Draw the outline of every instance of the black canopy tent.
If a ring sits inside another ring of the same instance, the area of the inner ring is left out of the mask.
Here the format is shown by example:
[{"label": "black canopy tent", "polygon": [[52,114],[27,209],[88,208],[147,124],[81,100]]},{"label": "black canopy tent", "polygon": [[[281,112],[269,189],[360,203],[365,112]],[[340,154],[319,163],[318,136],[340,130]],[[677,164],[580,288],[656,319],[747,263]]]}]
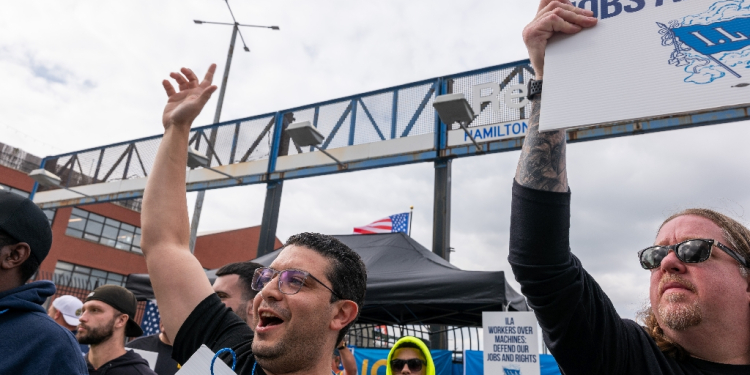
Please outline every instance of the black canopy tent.
[{"label": "black canopy tent", "polygon": [[[367,235],[339,235],[335,236],[359,254],[367,267],[368,277],[366,299],[358,323],[398,325],[419,324],[438,324],[456,326],[482,326],[481,311],[529,311],[525,299],[508,285],[503,271],[463,271],[428,250],[411,238],[401,233]],[[126,286],[140,298],[154,298],[148,275],[134,274],[128,276]],[[252,261],[269,266],[279,252],[273,252]],[[206,271],[210,278],[215,277],[215,271]]]}]

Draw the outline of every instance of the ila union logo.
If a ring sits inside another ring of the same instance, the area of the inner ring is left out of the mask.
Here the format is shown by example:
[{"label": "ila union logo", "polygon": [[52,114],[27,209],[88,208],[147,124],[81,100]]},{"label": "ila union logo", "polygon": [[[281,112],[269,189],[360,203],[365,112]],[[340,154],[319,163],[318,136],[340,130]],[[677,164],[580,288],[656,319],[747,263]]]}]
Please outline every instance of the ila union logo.
[{"label": "ila union logo", "polygon": [[[750,2],[741,0],[726,0],[713,3],[706,12],[687,16],[680,20],[673,20],[666,24],[657,22],[663,45],[673,47],[668,63],[676,67],[682,67],[687,74],[683,82],[697,84],[708,84],[725,77],[736,79],[750,74],[747,70],[750,69]],[[743,87],[749,84],[736,82],[736,87]]]}]

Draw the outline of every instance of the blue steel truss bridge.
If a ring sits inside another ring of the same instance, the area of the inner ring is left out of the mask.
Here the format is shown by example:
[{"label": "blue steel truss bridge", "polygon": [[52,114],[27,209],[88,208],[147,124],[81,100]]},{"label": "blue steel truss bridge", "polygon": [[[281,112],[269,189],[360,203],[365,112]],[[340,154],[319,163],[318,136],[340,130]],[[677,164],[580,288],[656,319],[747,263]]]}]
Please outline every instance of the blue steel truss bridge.
[{"label": "blue steel truss bridge", "polygon": [[[309,105],[193,128],[189,145],[208,157],[210,167],[223,173],[204,168],[190,169],[186,183],[187,192],[253,184],[266,184],[268,188],[262,222],[258,256],[272,252],[284,180],[425,162],[435,163],[435,185],[432,250],[445,259],[449,258],[450,179],[452,159],[520,149],[528,124],[529,102],[519,95],[534,72],[527,59],[506,64],[440,77]],[[42,209],[141,198],[162,137],[158,135],[44,158],[41,167],[61,177],[63,187],[72,188],[84,195],[61,188],[34,187],[33,199]],[[568,139],[571,143],[723,123],[748,119],[748,106],[650,119],[642,121],[607,124],[568,130]],[[459,126],[441,123],[431,104],[437,95],[462,92],[478,116],[467,127],[482,149],[477,149]],[[312,147],[299,147],[286,132],[288,125],[308,120],[325,138],[319,147],[338,159],[340,163]]]}]

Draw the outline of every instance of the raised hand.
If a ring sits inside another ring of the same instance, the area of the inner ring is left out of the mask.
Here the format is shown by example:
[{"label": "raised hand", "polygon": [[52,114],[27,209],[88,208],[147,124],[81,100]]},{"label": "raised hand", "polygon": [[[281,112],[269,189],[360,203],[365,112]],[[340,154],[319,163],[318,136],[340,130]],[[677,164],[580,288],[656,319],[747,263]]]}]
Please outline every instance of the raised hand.
[{"label": "raised hand", "polygon": [[191,125],[216,89],[211,83],[216,67],[212,64],[201,83],[191,69],[182,68],[180,73],[170,73],[178,85],[179,93],[167,79],[162,82],[168,98],[162,119],[165,130],[149,175],[143,198],[141,217],[141,248],[145,257],[154,292],[158,299],[165,331],[172,342],[183,323],[199,303],[214,292],[199,262],[191,253],[189,247],[190,227],[185,190],[188,145]]},{"label": "raised hand", "polygon": [[597,19],[593,16],[593,12],[573,6],[568,0],[541,0],[538,11],[535,17],[523,30],[523,38],[527,48],[531,62],[536,74],[536,79],[541,80],[543,76],[545,50],[549,39],[556,33],[574,34],[580,31],[584,28],[592,27],[597,23]]},{"label": "raised hand", "polygon": [[169,75],[177,82],[179,89],[178,93],[168,80],[164,80],[162,83],[168,97],[168,101],[165,107],[163,115],[163,123],[165,131],[172,126],[189,129],[194,119],[198,116],[208,100],[217,88],[212,82],[213,76],[217,66],[213,63],[209,68],[202,82],[199,83],[197,77],[193,71],[187,68],[182,68],[179,73],[173,72]]}]

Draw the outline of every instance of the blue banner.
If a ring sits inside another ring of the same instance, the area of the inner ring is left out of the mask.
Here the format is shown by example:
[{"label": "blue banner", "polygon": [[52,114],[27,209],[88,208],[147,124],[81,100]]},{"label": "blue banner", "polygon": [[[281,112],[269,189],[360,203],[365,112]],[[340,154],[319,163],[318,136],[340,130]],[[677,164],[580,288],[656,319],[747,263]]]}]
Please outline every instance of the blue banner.
[{"label": "blue banner", "polygon": [[[353,350],[355,359],[359,370],[359,375],[386,375],[387,359],[390,349],[369,349],[357,348]],[[452,360],[452,352],[447,350],[432,350],[431,355],[436,368],[436,375],[452,375],[453,371]]]},{"label": "blue banner", "polygon": [[727,21],[717,22],[707,25],[693,25],[676,28],[672,30],[677,37],[683,42],[698,52],[705,55],[710,55],[722,52],[733,51],[742,49],[750,45],[750,18],[738,18]]},{"label": "blue banner", "polygon": [[[483,351],[472,351],[466,350],[464,357],[464,375],[484,375],[484,364]],[[562,375],[555,360],[552,355],[544,354],[539,355],[540,361],[540,375]]]}]

